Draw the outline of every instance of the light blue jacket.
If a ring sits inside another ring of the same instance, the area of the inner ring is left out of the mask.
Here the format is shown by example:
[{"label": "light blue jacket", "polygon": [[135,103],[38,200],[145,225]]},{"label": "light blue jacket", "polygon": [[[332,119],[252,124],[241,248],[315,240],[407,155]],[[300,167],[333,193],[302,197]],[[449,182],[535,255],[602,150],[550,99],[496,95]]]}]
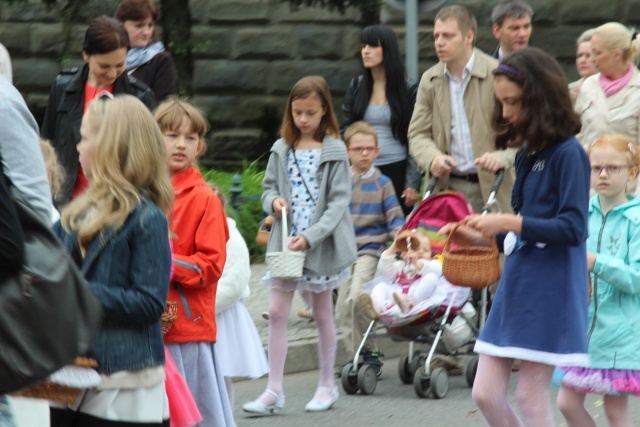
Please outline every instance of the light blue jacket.
[{"label": "light blue jacket", "polygon": [[589,351],[592,368],[605,369],[625,369],[640,370],[640,198],[628,195],[628,201],[603,215],[597,194],[590,200],[589,213],[589,237],[587,243],[587,251],[597,254],[595,265],[591,276],[592,282],[592,292],[589,308]]},{"label": "light blue jacket", "polygon": [[[351,266],[356,259],[356,249],[355,236],[349,210],[351,195],[351,179],[346,147],[343,141],[327,136],[323,141],[319,165],[316,176],[319,186],[319,195],[309,227],[301,234],[310,245],[303,267],[317,274],[328,275],[336,274]],[[263,183],[264,191],[262,197],[263,211],[273,214],[273,201],[278,197],[284,198],[288,206],[291,206],[291,192],[290,179],[287,170],[287,153],[290,146],[280,139],[273,144]],[[267,246],[267,252],[282,251],[281,221],[276,217]],[[290,208],[287,212],[289,232],[290,234],[292,217]]]}]

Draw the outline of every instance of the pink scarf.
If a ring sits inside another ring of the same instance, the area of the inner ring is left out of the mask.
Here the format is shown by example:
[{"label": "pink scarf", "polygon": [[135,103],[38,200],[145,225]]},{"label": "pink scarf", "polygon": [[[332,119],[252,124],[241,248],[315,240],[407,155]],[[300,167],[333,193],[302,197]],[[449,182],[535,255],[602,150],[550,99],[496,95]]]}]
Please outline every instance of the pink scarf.
[{"label": "pink scarf", "polygon": [[608,97],[616,93],[622,89],[630,80],[633,74],[634,65],[629,63],[629,68],[626,74],[620,78],[616,80],[612,80],[605,76],[601,73],[599,77],[599,81],[602,88],[606,96]]}]

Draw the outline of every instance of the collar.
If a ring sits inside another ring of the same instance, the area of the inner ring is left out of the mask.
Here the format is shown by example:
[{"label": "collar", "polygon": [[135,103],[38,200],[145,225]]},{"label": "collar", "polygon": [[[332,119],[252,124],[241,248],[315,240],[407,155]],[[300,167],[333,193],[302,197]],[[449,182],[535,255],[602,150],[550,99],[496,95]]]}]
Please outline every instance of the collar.
[{"label": "collar", "polygon": [[359,174],[353,170],[353,167],[351,167],[351,174],[352,178],[366,179],[371,177],[375,172],[375,166],[372,165],[370,169],[367,171],[363,173]]},{"label": "collar", "polygon": [[[463,70],[462,76],[462,80],[465,80],[472,72],[475,61],[475,50],[474,50],[469,60],[465,66]],[[447,64],[444,64],[444,74],[450,79],[454,79],[459,80],[459,79],[451,74],[448,69]]]},{"label": "collar", "polygon": [[503,50],[500,44],[498,47],[497,53],[498,51],[498,59],[501,61],[504,57],[505,55]]}]

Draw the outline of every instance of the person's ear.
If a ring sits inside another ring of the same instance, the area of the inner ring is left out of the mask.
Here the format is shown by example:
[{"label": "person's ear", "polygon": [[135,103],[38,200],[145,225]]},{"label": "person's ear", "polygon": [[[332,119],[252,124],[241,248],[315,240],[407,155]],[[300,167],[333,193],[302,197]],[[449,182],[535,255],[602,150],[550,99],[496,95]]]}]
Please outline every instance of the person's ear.
[{"label": "person's ear", "polygon": [[629,180],[636,179],[638,176],[638,167],[635,166],[630,169],[629,178]]},{"label": "person's ear", "polygon": [[492,28],[492,32],[494,36],[495,39],[499,40],[500,38],[500,34],[501,26],[500,26],[497,24],[493,24]]},{"label": "person's ear", "polygon": [[90,58],[91,55],[90,55],[84,51],[82,51],[83,60],[87,63],[89,62]]}]

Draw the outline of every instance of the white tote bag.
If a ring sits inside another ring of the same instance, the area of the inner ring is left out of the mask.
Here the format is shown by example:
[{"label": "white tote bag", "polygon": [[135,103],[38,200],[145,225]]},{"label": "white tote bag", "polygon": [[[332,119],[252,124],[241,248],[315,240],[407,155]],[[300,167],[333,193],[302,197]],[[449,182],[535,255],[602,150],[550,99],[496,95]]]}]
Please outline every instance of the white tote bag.
[{"label": "white tote bag", "polygon": [[266,260],[272,278],[284,280],[299,279],[302,275],[304,262],[306,254],[305,252],[292,251],[288,249],[288,245],[290,238],[288,235],[287,216],[286,208],[283,206],[281,215],[282,223],[282,252],[268,252],[266,255]]}]

